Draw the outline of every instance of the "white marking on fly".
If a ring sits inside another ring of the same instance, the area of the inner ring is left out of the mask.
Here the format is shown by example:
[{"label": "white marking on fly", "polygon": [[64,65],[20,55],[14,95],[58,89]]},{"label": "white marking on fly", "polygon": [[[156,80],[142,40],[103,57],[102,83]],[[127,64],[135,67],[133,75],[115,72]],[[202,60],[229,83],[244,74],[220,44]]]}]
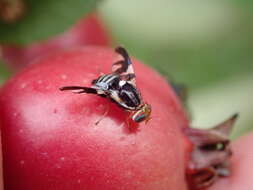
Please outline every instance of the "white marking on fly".
[{"label": "white marking on fly", "polygon": [[102,90],[108,90],[109,87],[107,83],[103,82],[100,82],[96,83],[96,85],[92,88],[95,88],[99,90],[101,89]]},{"label": "white marking on fly", "polygon": [[126,81],[122,80],[119,81],[119,86],[121,87],[125,85],[126,83]]}]

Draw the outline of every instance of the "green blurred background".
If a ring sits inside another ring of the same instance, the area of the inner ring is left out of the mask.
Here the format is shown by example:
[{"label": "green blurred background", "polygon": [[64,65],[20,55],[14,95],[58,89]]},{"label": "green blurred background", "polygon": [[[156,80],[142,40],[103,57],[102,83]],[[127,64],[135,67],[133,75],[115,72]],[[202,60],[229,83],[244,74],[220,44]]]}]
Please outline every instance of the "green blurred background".
[{"label": "green blurred background", "polygon": [[[253,129],[253,102],[251,102],[251,97],[253,93],[253,21],[253,8],[250,2],[241,0],[229,0],[231,1],[213,0],[206,1],[200,0],[183,0],[179,1],[167,0],[130,0],[126,1],[112,0],[98,1],[97,11],[101,16],[114,39],[114,45],[123,44],[129,51],[133,55],[149,65],[153,67],[169,79],[186,85],[189,90],[189,96],[188,103],[192,117],[192,125],[198,127],[210,127],[226,119],[235,112],[240,112],[240,117],[232,134],[233,139],[234,138]],[[6,79],[9,74],[4,68],[0,73],[2,81]]]}]

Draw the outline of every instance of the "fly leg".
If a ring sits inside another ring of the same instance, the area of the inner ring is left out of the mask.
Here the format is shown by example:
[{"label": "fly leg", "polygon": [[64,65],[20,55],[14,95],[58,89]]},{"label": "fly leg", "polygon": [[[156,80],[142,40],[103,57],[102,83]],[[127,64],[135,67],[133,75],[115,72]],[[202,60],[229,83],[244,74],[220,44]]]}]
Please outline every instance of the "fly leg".
[{"label": "fly leg", "polygon": [[103,114],[100,118],[100,119],[95,122],[95,125],[98,125],[105,117],[108,113],[109,111],[109,106],[107,105],[105,110]]}]

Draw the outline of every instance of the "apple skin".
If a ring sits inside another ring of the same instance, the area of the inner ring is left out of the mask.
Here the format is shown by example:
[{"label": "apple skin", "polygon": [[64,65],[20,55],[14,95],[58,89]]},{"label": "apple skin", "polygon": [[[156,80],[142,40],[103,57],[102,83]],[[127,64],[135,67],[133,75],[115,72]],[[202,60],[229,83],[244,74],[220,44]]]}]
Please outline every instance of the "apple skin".
[{"label": "apple skin", "polygon": [[[90,86],[91,81],[102,73],[110,73],[112,64],[117,55],[112,49],[97,47],[87,47],[74,49],[39,59],[36,64],[30,65],[7,82],[0,92],[0,124],[2,128],[3,156],[3,163],[5,190],[81,190],[164,190],[187,189],[185,178],[185,168],[187,160],[187,141],[182,133],[182,127],[188,126],[188,120],[179,100],[172,89],[160,75],[133,58],[133,63],[137,79],[137,85],[141,92],[144,100],[152,105],[152,119],[146,124],[144,122],[137,125],[132,123],[128,125],[126,121],[130,114],[108,99],[89,94],[76,94],[69,92],[63,92],[58,89],[63,86],[74,85]],[[109,110],[107,115],[103,116],[105,110]],[[102,118],[98,125],[94,124]]]},{"label": "apple skin", "polygon": [[2,56],[6,63],[10,65],[14,69],[19,69],[31,63],[33,60],[46,55],[53,52],[70,48],[87,45],[92,45],[109,46],[110,42],[109,34],[104,25],[98,14],[93,13],[89,15],[82,19],[69,30],[61,34],[47,40],[35,42],[31,44],[24,46],[19,46],[14,44],[10,44],[2,45]]}]

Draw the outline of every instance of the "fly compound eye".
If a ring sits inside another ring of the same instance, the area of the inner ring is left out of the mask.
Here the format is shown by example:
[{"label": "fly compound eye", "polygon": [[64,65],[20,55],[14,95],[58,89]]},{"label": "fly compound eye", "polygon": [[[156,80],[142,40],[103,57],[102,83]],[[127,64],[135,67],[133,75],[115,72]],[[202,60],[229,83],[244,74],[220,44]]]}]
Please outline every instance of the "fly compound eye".
[{"label": "fly compound eye", "polygon": [[139,123],[140,122],[145,121],[147,122],[150,118],[151,110],[151,106],[148,104],[144,104],[141,109],[140,109],[133,114],[132,118],[134,121]]},{"label": "fly compound eye", "polygon": [[146,116],[144,112],[143,114],[142,110],[140,113],[138,112],[133,116],[133,120],[138,123],[143,121],[146,120]]}]

